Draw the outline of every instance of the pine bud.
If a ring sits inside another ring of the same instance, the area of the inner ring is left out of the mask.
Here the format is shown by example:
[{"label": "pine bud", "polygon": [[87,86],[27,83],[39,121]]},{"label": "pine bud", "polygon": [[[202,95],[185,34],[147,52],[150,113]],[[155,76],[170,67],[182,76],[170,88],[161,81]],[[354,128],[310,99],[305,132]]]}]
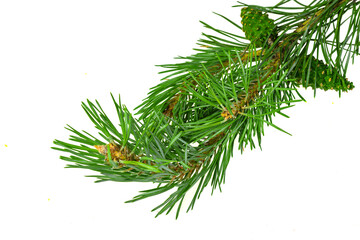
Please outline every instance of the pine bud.
[{"label": "pine bud", "polygon": [[273,20],[268,17],[268,14],[265,14],[258,10],[247,7],[241,9],[241,16],[242,20],[243,30],[247,39],[254,43],[256,47],[262,47],[267,40],[269,36],[274,39],[276,34],[275,32],[276,26]]},{"label": "pine bud", "polygon": [[[344,91],[352,90],[354,87],[353,83],[343,76],[334,68],[325,64],[322,60],[318,60],[313,55],[311,58],[309,77],[308,76],[309,63],[306,64],[304,70],[296,72],[295,78],[302,78],[302,84],[305,88],[309,86],[314,89],[316,88],[321,89],[327,91],[327,90]],[[307,58],[310,59],[309,55]]]}]

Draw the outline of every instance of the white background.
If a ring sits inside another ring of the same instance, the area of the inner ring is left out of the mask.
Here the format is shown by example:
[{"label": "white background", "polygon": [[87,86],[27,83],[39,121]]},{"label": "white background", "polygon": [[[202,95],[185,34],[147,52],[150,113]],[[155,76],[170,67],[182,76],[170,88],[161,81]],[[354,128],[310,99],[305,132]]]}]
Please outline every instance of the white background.
[{"label": "white background", "polygon": [[[67,123],[80,130],[96,132],[79,104],[86,99],[98,99],[110,116],[116,116],[109,93],[121,94],[122,100],[131,110],[140,103],[150,87],[156,85],[161,77],[157,73],[161,69],[153,65],[174,62],[173,56],[190,54],[203,29],[198,20],[202,20],[220,28],[228,29],[228,24],[211,12],[218,12],[240,23],[239,8],[231,8],[235,1],[194,0],[172,1],[106,1],[0,1],[0,164],[0,239],[174,239],[335,239],[360,239],[360,163],[359,150],[360,56],[350,69],[347,76],[357,85],[355,89],[339,98],[337,93],[319,91],[315,100],[311,90],[300,90],[308,100],[285,112],[292,118],[276,117],[274,122],[294,135],[288,136],[270,127],[266,129],[262,150],[246,150],[243,155],[236,152],[229,166],[223,192],[216,191],[212,197],[209,190],[205,191],[193,210],[188,213],[183,212],[176,221],[173,214],[157,218],[149,211],[162,201],[166,195],[130,204],[123,203],[142,190],[153,187],[151,183],[93,183],[93,179],[83,177],[90,172],[84,170],[64,169],[66,163],[59,159],[60,153],[50,149],[53,139],[67,140],[69,133],[63,128]],[[270,5],[277,1],[266,1]]]}]

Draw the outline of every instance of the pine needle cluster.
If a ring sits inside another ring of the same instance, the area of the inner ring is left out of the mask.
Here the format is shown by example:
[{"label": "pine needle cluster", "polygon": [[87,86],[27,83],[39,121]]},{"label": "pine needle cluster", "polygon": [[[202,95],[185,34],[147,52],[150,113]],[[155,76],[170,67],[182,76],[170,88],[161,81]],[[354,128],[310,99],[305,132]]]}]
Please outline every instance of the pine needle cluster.
[{"label": "pine needle cluster", "polygon": [[[294,106],[296,102],[304,100],[297,90],[299,86],[312,87],[315,95],[317,90],[332,90],[341,93],[353,89],[354,85],[345,77],[350,60],[354,61],[354,57],[359,54],[360,40],[360,5],[358,1],[348,0],[314,0],[308,6],[296,1],[282,0],[274,6],[268,7],[249,5],[240,2],[233,7],[241,13],[242,19],[231,20],[220,14],[216,14],[238,30],[230,33],[201,22],[210,33],[203,33],[194,54],[187,57],[180,57],[181,63],[162,65],[164,77],[161,82],[150,90],[147,97],[136,109],[136,118],[121,102],[120,98],[112,97],[119,121],[116,125],[109,119],[98,102],[87,101],[81,105],[97,130],[98,136],[91,135],[88,131],[79,132],[70,126],[66,127],[72,134],[69,142],[54,140],[55,149],[68,154],[59,158],[69,162],[67,167],[89,169],[98,173],[90,176],[97,178],[96,182],[110,181],[127,182],[152,182],[158,184],[154,188],[143,191],[128,202],[133,202],[172,190],[167,199],[152,210],[158,214],[168,213],[177,205],[177,218],[187,191],[196,185],[196,190],[188,209],[192,209],[203,191],[209,184],[213,190],[221,187],[225,180],[226,172],[236,141],[240,152],[248,146],[252,149],[258,145],[260,148],[265,126],[271,126],[283,132],[288,133],[273,123],[272,119],[276,114],[288,117],[283,110]],[[345,34],[340,35],[340,29],[346,28]],[[296,7],[288,6],[290,2],[295,3]]]}]

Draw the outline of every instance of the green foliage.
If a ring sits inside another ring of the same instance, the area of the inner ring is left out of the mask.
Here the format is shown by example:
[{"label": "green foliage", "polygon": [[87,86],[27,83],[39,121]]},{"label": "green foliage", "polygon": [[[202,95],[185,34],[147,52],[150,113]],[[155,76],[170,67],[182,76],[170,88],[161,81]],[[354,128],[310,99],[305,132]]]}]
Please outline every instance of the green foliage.
[{"label": "green foliage", "polygon": [[[249,22],[243,28],[237,23],[241,20],[233,21],[222,15],[216,14],[222,19],[230,24],[234,29],[233,33],[221,30],[202,22],[205,28],[212,32],[203,34],[193,55],[178,58],[184,60],[180,63],[162,65],[165,75],[160,83],[152,88],[147,97],[136,109],[137,120],[119,100],[113,99],[120,123],[115,124],[109,119],[97,101],[83,103],[83,108],[97,130],[99,136],[95,137],[86,131],[80,132],[69,126],[67,129],[71,131],[70,143],[54,140],[55,148],[70,156],[60,156],[64,160],[70,162],[68,167],[89,169],[100,173],[90,177],[96,177],[97,181],[144,182],[152,182],[158,185],[152,189],[145,190],[128,202],[133,202],[170,191],[173,191],[165,201],[153,209],[157,214],[168,213],[177,205],[177,217],[188,190],[197,185],[195,193],[187,210],[193,209],[196,201],[207,186],[220,189],[225,180],[226,173],[235,145],[242,151],[248,146],[252,149],[260,145],[265,126],[271,126],[283,132],[288,133],[272,122],[273,115],[288,116],[282,112],[304,98],[296,91],[299,84],[312,87],[326,90],[332,88],[340,92],[353,89],[353,85],[345,79],[349,60],[359,54],[360,14],[360,2],[340,0],[334,1],[317,0],[308,5],[297,2],[298,7],[287,7],[288,0],[284,0],[271,7],[254,6],[240,3],[234,7],[242,7],[242,19]],[[270,13],[278,17],[274,21],[267,18]],[[340,28],[345,28],[345,35],[340,35]],[[243,29],[247,38],[241,36]]]},{"label": "green foliage", "polygon": [[[71,162],[67,167],[74,168],[81,168],[90,169],[101,173],[101,175],[91,175],[91,177],[96,177],[100,181],[116,181],[125,182],[129,181],[148,182],[154,182],[161,183],[170,181],[174,174],[174,166],[187,166],[187,162],[202,156],[202,153],[198,151],[182,139],[181,134],[180,127],[173,122],[170,123],[166,120],[164,115],[154,112],[152,116],[148,118],[143,122],[134,119],[130,112],[121,103],[119,98],[118,102],[113,98],[115,107],[118,114],[121,132],[112,122],[107,116],[97,101],[96,104],[88,100],[87,103],[83,103],[83,108],[90,119],[94,123],[99,135],[105,142],[85,131],[81,132],[69,126],[65,128],[75,134],[70,136],[70,140],[77,144],[72,144],[57,140],[53,143],[61,147],[54,147],[54,149],[69,153],[71,157],[62,157],[62,159]],[[114,156],[108,157],[109,150],[104,154],[99,153],[93,146],[105,145],[107,143],[111,143],[123,149],[126,147],[127,151],[127,159],[116,161]],[[132,158],[130,162],[129,156],[137,156]],[[182,158],[186,154],[186,159]]]}]

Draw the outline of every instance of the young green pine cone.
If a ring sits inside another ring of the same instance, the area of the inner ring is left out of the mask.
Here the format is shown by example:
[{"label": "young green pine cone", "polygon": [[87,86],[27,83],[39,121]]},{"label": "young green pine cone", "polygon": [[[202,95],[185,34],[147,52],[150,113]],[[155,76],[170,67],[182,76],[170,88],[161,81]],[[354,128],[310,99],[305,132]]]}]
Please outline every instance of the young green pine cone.
[{"label": "young green pine cone", "polygon": [[241,16],[242,20],[243,30],[247,39],[254,43],[256,47],[262,47],[267,40],[269,36],[273,41],[276,37],[276,25],[274,24],[274,20],[269,18],[267,14],[262,13],[261,11],[257,10],[247,7],[241,9]]},{"label": "young green pine cone", "polygon": [[[319,60],[312,56],[310,66],[310,72],[308,82],[307,81],[308,63],[303,71],[297,71],[294,77],[299,79],[298,83],[303,85],[305,88],[310,86],[314,89],[316,88],[321,89],[327,91],[327,90],[344,91],[353,90],[354,86],[352,82],[348,81],[348,79],[340,75],[336,69],[332,68],[327,65],[321,60]],[[301,76],[304,74],[305,72],[305,76]],[[316,85],[314,84],[316,80]]]}]

